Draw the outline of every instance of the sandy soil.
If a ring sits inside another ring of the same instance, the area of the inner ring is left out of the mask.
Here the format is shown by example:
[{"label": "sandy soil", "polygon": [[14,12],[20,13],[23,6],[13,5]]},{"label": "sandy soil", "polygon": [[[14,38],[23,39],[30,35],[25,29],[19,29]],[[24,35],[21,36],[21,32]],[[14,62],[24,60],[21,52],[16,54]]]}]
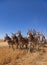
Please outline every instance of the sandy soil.
[{"label": "sandy soil", "polygon": [[[0,65],[47,65],[47,48],[45,46],[42,50],[38,51],[37,50],[35,51],[30,52],[32,53],[28,53],[28,51],[24,49],[20,50],[22,49],[16,49],[16,47],[14,51],[12,48],[8,48],[7,45],[9,45],[5,42],[6,43],[3,42],[1,43],[0,44]],[[2,47],[2,45],[3,45],[3,46]]]}]

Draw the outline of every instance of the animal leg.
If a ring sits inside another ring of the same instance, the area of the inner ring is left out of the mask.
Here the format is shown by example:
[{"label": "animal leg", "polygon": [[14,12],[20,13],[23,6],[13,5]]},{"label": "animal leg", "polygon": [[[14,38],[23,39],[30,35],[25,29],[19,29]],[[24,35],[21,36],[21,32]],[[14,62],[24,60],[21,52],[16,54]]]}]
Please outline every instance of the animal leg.
[{"label": "animal leg", "polygon": [[13,50],[14,50],[14,46],[12,45]]},{"label": "animal leg", "polygon": [[26,43],[26,50],[28,48]]},{"label": "animal leg", "polygon": [[30,52],[31,48],[31,43],[29,41],[28,48],[29,48],[28,52]]},{"label": "animal leg", "polygon": [[18,48],[18,45],[20,44],[16,44],[16,48]]},{"label": "animal leg", "polygon": [[9,47],[10,49],[10,45],[9,43]]},{"label": "animal leg", "polygon": [[20,50],[22,47],[22,42],[20,42]]}]

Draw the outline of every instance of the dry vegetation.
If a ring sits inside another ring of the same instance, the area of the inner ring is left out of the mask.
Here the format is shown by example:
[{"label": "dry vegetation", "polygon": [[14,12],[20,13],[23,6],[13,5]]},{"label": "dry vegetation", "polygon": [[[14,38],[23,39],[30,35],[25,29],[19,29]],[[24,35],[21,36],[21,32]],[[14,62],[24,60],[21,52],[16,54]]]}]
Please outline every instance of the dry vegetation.
[{"label": "dry vegetation", "polygon": [[[17,49],[13,50],[11,47],[10,49],[7,47],[0,47],[0,65],[47,65],[47,48],[45,47],[43,47],[45,48],[39,51],[34,51],[36,52],[32,51],[31,53],[26,52],[28,51],[24,49],[24,50]],[[7,43],[2,43],[5,44]],[[0,44],[1,44],[1,43],[0,42]],[[44,50],[45,50],[45,51],[44,52]]]}]

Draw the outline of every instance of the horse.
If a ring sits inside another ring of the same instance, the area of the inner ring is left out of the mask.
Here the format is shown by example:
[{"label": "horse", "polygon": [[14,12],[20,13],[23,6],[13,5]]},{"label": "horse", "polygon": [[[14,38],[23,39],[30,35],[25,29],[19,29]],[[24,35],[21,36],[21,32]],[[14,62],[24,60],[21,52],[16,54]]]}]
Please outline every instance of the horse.
[{"label": "horse", "polygon": [[9,49],[11,45],[14,50],[13,44],[14,46],[14,42],[8,35],[7,33],[6,36],[4,38],[4,43],[6,40],[9,46]]},{"label": "horse", "polygon": [[37,31],[34,37],[36,40],[38,49],[42,46],[43,47],[45,45],[46,41],[45,36],[42,34],[38,32]]},{"label": "horse", "polygon": [[33,35],[31,30],[30,29],[27,33],[28,41],[28,48],[30,53],[31,47],[31,45],[34,49],[36,45],[36,40]]},{"label": "horse", "polygon": [[27,50],[28,43],[28,39],[22,36],[21,32],[19,30],[17,33],[18,37],[18,41],[21,49],[22,48],[23,48],[25,45]]},{"label": "horse", "polygon": [[12,33],[12,39],[14,42],[16,46],[17,49],[19,45],[17,36],[15,36],[17,35]]},{"label": "horse", "polygon": [[41,35],[40,33],[38,42],[40,46],[44,46],[46,42],[45,36],[42,34]]}]

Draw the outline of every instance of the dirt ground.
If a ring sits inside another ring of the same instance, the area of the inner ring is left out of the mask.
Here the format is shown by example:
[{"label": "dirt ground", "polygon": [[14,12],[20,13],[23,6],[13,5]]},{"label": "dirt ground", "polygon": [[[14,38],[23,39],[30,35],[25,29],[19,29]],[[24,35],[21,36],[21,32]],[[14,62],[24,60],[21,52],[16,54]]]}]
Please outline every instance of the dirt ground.
[{"label": "dirt ground", "polygon": [[2,42],[0,44],[0,65],[47,65],[47,47],[42,48],[44,49],[34,51],[27,53],[29,52],[25,49],[20,50],[22,49],[16,49],[16,47],[14,51],[13,49],[8,47],[7,45],[9,45],[5,42],[6,43]]}]

